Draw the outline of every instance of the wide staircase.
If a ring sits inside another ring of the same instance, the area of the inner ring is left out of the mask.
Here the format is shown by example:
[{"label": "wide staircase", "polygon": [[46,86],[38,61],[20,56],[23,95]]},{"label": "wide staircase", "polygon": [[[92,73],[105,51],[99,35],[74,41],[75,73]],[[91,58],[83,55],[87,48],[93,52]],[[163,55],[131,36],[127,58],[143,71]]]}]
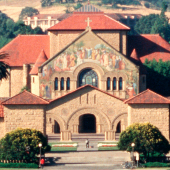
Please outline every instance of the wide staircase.
[{"label": "wide staircase", "polygon": [[[72,141],[74,142],[78,142],[78,147],[76,152],[58,152],[46,154],[46,156],[50,157],[51,161],[55,164],[60,165],[74,166],[78,165],[85,166],[89,165],[110,166],[115,165],[119,166],[124,162],[129,160],[129,153],[124,152],[120,151],[98,151],[97,145],[99,141],[104,141],[105,137],[103,134],[85,133],[81,133],[83,134],[76,134],[72,135]],[[60,140],[60,135],[55,135],[53,134],[48,137],[49,142],[56,142]],[[86,148],[85,141],[87,138],[89,141],[89,148]],[[117,135],[118,139],[119,135]]]}]

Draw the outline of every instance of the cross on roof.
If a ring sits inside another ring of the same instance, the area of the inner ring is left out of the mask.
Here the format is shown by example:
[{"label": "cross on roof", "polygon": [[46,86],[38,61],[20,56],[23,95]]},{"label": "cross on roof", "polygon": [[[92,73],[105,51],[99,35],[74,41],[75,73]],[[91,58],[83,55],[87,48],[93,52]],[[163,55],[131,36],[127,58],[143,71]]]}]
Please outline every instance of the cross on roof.
[{"label": "cross on roof", "polygon": [[88,16],[87,20],[84,21],[87,22],[87,26],[89,27],[90,26],[90,22],[92,22],[92,19],[91,21],[89,17]]}]

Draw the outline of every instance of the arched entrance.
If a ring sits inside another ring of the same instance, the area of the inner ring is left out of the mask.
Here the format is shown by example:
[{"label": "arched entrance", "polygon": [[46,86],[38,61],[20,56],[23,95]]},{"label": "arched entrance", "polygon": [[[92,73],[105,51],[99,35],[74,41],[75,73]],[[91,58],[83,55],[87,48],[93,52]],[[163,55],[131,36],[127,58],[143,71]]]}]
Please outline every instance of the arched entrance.
[{"label": "arched entrance", "polygon": [[96,119],[94,115],[90,114],[85,114],[79,117],[79,133],[96,133]]},{"label": "arched entrance", "polygon": [[54,124],[54,133],[60,133],[60,127],[57,121],[55,119]]},{"label": "arched entrance", "polygon": [[120,133],[121,131],[121,121],[119,121],[119,123],[117,125],[116,129],[116,133]]}]

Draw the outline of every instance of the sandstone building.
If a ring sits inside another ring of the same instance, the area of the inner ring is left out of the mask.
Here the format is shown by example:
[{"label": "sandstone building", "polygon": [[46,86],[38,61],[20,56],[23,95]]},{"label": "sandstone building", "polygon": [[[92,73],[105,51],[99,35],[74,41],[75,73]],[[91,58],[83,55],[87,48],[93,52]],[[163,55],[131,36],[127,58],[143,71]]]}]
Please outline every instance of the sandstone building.
[{"label": "sandstone building", "polygon": [[[0,94],[3,107],[0,116],[0,125],[2,137],[6,133],[19,127],[24,128],[35,128],[41,131],[45,134],[61,133],[61,140],[71,140],[71,134],[88,133],[98,133],[105,134],[105,140],[115,140],[115,133],[123,130],[129,125],[135,122],[149,122],[157,126],[169,141],[170,134],[169,115],[169,108],[170,100],[146,88],[146,72],[142,64],[146,58],[150,60],[154,58],[157,60],[161,59],[166,62],[170,57],[170,44],[158,35],[150,35],[130,36],[126,35],[130,28],[100,11],[96,12],[93,6],[92,10],[76,11],[69,17],[56,24],[48,29],[48,35],[20,35],[0,50],[0,52],[4,51],[10,55],[6,60],[10,67],[10,77],[6,80],[2,80],[0,88]],[[31,89],[31,93],[26,91],[20,92],[25,85]]]}]

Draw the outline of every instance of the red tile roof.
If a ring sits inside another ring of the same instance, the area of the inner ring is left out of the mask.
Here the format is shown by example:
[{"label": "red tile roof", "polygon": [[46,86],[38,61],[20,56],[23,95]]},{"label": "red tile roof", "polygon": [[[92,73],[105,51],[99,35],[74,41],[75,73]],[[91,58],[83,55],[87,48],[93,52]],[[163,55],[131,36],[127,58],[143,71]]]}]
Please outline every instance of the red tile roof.
[{"label": "red tile roof", "polygon": [[44,99],[29,92],[25,90],[25,91],[22,92],[8,99],[1,103],[4,105],[38,105],[49,104],[49,102]]},{"label": "red tile roof", "polygon": [[68,93],[55,99],[50,100],[50,103],[57,100],[62,98],[66,96],[76,92],[87,87],[90,87],[99,91],[106,94],[119,100],[124,101],[124,99],[122,99],[116,96],[106,92],[107,91],[104,91],[98,88],[91,85],[86,84],[86,85],[80,87],[75,90]]},{"label": "red tile roof", "polygon": [[156,59],[154,60],[159,61],[159,59],[163,59],[161,60],[166,61],[170,60],[170,44],[160,36],[157,34],[142,34],[144,35],[134,36],[129,36],[128,39],[129,44],[128,42],[129,57],[130,55],[133,59],[134,57],[134,49],[136,50],[136,54],[135,54],[142,63],[146,62],[145,61],[145,59],[151,60]]},{"label": "red tile roof", "polygon": [[130,30],[130,28],[117,21],[106,15],[102,12],[93,13],[89,12],[85,13],[81,12],[76,12],[71,16],[62,21],[48,29],[49,31],[58,30],[85,30],[87,26],[87,22],[86,21],[88,17],[89,17],[92,22],[90,22],[90,26],[92,30]]},{"label": "red tile roof", "polygon": [[125,101],[125,103],[130,104],[170,104],[170,100],[169,99],[158,94],[154,92],[149,89],[146,90],[131,98]]},{"label": "red tile roof", "polygon": [[13,40],[2,48],[1,47],[0,52],[5,52],[9,54],[9,57],[5,59],[5,62],[10,66],[23,66],[23,64],[34,64],[36,61],[42,49],[44,50],[48,59],[50,56],[50,39],[48,35],[19,35]]},{"label": "red tile roof", "polygon": [[48,59],[44,51],[45,50],[42,50],[34,65],[29,74],[35,75],[38,74],[38,67],[42,65],[44,62],[48,60]]}]

